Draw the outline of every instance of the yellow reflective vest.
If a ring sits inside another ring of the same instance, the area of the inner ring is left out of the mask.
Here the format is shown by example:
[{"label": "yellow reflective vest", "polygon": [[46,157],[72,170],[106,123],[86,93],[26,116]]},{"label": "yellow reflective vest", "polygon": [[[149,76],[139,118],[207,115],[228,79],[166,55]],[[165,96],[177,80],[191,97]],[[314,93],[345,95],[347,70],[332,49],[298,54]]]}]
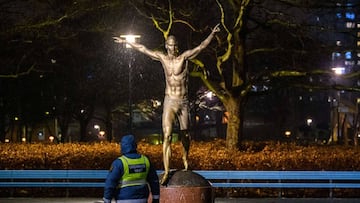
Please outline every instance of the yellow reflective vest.
[{"label": "yellow reflective vest", "polygon": [[140,185],[144,185],[147,184],[146,178],[149,171],[150,165],[150,163],[147,157],[143,155],[141,155],[141,157],[136,159],[132,159],[124,156],[119,157],[123,164],[123,167],[124,173],[119,182],[118,187],[118,188],[122,188],[130,186]]}]

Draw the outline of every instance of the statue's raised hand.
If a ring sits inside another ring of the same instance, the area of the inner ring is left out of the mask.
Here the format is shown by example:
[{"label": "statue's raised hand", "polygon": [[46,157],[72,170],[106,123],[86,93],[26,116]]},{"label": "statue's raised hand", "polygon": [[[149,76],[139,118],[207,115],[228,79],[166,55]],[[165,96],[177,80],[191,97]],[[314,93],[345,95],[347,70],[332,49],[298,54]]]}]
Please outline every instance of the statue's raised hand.
[{"label": "statue's raised hand", "polygon": [[126,40],[119,37],[111,37],[113,38],[115,43],[125,43],[126,41]]}]

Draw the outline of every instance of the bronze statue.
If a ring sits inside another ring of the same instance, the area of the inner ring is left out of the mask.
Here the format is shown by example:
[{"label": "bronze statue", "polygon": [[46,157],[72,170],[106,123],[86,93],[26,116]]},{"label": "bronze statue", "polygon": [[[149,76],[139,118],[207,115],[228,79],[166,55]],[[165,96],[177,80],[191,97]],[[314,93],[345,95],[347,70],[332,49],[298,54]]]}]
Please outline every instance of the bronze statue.
[{"label": "bronze statue", "polygon": [[186,51],[179,55],[177,43],[175,36],[170,36],[166,39],[165,46],[167,53],[165,53],[158,51],[153,51],[138,43],[134,42],[129,42],[124,39],[117,37],[113,37],[115,43],[126,43],[136,50],[145,54],[152,58],[154,60],[160,61],[163,67],[166,81],[165,94],[164,102],[163,106],[162,125],[164,137],[163,146],[163,156],[164,172],[163,177],[160,183],[165,184],[169,176],[170,167],[169,164],[171,156],[171,138],[173,121],[177,118],[180,125],[180,132],[183,149],[182,157],[184,166],[184,170],[188,170],[188,154],[190,146],[189,123],[188,87],[188,76],[187,61],[196,57],[201,51],[207,47],[213,38],[216,32],[220,32],[219,24],[213,28],[211,33],[201,44],[194,48]]}]

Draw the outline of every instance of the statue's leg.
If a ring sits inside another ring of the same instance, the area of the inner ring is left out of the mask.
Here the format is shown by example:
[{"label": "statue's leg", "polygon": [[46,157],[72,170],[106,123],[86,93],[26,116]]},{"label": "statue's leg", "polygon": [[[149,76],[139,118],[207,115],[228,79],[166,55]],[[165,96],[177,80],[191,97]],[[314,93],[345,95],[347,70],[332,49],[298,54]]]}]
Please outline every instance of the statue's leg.
[{"label": "statue's leg", "polygon": [[191,139],[189,131],[189,117],[188,104],[189,103],[185,102],[182,107],[180,113],[178,114],[178,118],[180,126],[181,131],[180,131],[182,146],[182,156],[184,167],[184,171],[187,171],[188,169],[188,157],[190,146],[190,141]]},{"label": "statue's leg", "polygon": [[169,176],[170,167],[171,151],[171,140],[172,136],[171,135],[171,131],[168,126],[163,129],[164,131],[163,149],[163,160],[164,170],[164,174],[160,182],[161,184],[165,184],[166,183]]},{"label": "statue's leg", "polygon": [[160,179],[160,184],[165,185],[168,180],[169,176],[170,167],[171,151],[172,127],[172,123],[175,117],[175,113],[172,109],[171,103],[169,102],[165,99],[164,103],[164,107],[163,111],[162,120],[163,133],[164,137],[163,144],[163,156],[164,174],[161,180]]},{"label": "statue's leg", "polygon": [[190,136],[188,130],[181,130],[181,139],[183,150],[182,157],[184,165],[184,171],[187,171],[188,169],[188,157],[190,145],[190,139],[191,141]]}]

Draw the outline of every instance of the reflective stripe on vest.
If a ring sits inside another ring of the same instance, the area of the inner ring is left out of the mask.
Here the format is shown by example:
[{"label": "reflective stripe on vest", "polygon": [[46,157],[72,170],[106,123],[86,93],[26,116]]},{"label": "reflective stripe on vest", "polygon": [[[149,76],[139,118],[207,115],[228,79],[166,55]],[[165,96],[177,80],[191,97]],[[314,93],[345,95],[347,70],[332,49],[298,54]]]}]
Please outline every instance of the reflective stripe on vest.
[{"label": "reflective stripe on vest", "polygon": [[139,185],[143,185],[148,184],[146,180],[150,165],[150,163],[147,157],[143,155],[141,155],[141,157],[136,159],[132,159],[124,156],[119,157],[123,164],[124,173],[120,180],[119,181],[118,188],[123,188],[123,187]]},{"label": "reflective stripe on vest", "polygon": [[148,201],[148,199],[132,199],[128,200],[116,200],[116,203],[147,203]]}]

